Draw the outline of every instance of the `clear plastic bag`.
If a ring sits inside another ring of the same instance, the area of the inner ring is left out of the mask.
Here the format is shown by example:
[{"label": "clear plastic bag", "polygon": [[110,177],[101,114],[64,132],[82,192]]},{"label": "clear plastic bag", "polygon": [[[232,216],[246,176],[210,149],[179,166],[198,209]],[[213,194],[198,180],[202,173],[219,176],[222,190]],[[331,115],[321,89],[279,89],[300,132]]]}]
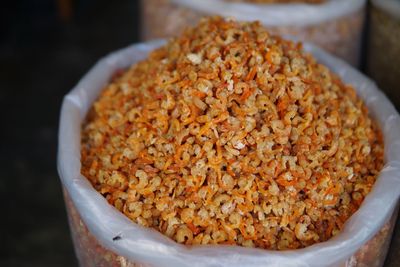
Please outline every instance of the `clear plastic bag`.
[{"label": "clear plastic bag", "polygon": [[370,21],[369,34],[368,57],[367,72],[379,85],[388,95],[399,110],[400,108],[400,93],[397,87],[400,82],[400,68],[397,63],[400,62],[400,1],[392,0],[373,0],[370,14],[371,18]]},{"label": "clear plastic bag", "polygon": [[379,91],[374,83],[342,61],[311,45],[305,45],[306,50],[310,52],[322,63],[328,66],[346,82],[353,85],[365,102],[383,130],[385,146],[385,165],[371,192],[365,199],[359,210],[347,221],[342,232],[330,240],[302,249],[287,251],[272,251],[235,246],[213,245],[188,247],[178,244],[154,230],[142,227],[133,223],[105,200],[80,173],[80,137],[81,123],[92,103],[114,73],[146,57],[147,53],[162,43],[152,42],[133,46],[114,53],[99,61],[68,95],[64,99],[61,114],[59,135],[58,168],[66,196],[66,200],[76,251],[82,266],[234,266],[379,266],[383,264],[395,219],[395,209],[400,193],[400,117],[388,99]]},{"label": "clear plastic bag", "polygon": [[340,57],[356,67],[359,61],[361,41],[365,15],[365,0],[329,0],[325,3],[313,5],[307,4],[264,4],[234,3],[221,0],[142,0],[142,36],[144,40],[169,37],[176,35],[186,27],[195,24],[202,16],[219,15],[235,18],[239,20],[248,21],[258,20],[268,27],[270,32],[281,35],[292,35],[304,41],[311,42]]}]

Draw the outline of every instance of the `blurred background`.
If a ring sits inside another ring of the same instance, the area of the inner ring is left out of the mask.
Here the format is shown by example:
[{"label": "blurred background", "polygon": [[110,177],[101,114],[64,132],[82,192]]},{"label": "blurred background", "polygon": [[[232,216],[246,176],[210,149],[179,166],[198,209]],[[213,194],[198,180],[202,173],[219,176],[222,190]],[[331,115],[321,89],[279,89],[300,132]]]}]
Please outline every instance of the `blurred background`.
[{"label": "blurred background", "polygon": [[[110,52],[140,41],[140,2],[135,0],[120,0],[116,1],[98,0],[42,0],[38,1],[20,0],[18,1],[2,1],[0,12],[0,110],[2,126],[0,132],[0,162],[1,166],[0,197],[3,212],[0,218],[1,225],[0,266],[77,266],[70,234],[59,180],[56,168],[57,135],[60,106],[63,96],[70,90],[98,59]],[[385,266],[400,266],[400,237],[398,222]]]},{"label": "blurred background", "polygon": [[125,0],[112,1],[104,0],[78,0],[74,1],[60,0],[43,0],[37,1],[21,0],[19,1],[2,1],[0,9],[0,110],[2,126],[0,128],[1,152],[0,199],[3,213],[0,217],[1,232],[0,253],[0,266],[77,266],[69,231],[60,183],[56,168],[57,135],[60,106],[63,97],[95,63],[99,58],[114,50],[125,47],[139,40],[139,1]]}]

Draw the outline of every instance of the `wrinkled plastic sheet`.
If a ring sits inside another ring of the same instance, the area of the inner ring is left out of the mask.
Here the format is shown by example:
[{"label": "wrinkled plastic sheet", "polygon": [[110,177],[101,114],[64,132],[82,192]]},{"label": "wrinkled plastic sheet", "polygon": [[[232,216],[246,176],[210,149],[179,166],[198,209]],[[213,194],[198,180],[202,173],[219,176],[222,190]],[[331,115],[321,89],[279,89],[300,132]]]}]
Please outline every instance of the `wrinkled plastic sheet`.
[{"label": "wrinkled plastic sheet", "polygon": [[[273,251],[235,246],[213,245],[194,246],[190,247],[178,244],[154,230],[142,227],[132,222],[115,208],[107,203],[106,199],[92,187],[88,180],[80,174],[80,136],[81,124],[88,110],[102,88],[108,83],[115,72],[125,68],[138,61],[144,59],[149,52],[163,43],[161,40],[135,45],[113,53],[99,61],[64,99],[60,119],[58,158],[58,171],[64,187],[85,224],[103,246],[133,262],[140,262],[156,266],[295,266],[311,267],[336,266],[345,262],[365,243],[375,235],[393,213],[400,194],[400,117],[390,102],[372,81],[342,61],[311,45],[305,45],[305,49],[313,54],[322,63],[328,66],[347,83],[352,84],[369,108],[372,115],[379,123],[384,133],[385,151],[385,167],[381,172],[371,192],[365,199],[359,210],[347,221],[341,233],[329,240],[306,248],[288,251]],[[118,242],[113,241],[114,236],[120,236]]]},{"label": "wrinkled plastic sheet", "polygon": [[214,15],[219,15],[227,17],[233,17],[239,20],[249,21],[258,20],[267,26],[283,26],[287,25],[304,26],[312,24],[317,24],[351,14],[365,6],[366,0],[328,0],[324,3],[320,4],[305,4],[301,3],[287,4],[270,4],[266,5],[250,3],[232,2],[227,2],[223,0],[169,0],[172,2],[200,12],[205,14]]}]

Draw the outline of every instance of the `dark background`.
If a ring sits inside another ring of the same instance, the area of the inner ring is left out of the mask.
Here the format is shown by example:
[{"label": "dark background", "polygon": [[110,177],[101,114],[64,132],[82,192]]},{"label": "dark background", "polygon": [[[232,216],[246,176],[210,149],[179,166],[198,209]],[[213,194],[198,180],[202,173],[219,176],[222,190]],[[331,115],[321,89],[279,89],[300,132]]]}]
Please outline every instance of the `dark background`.
[{"label": "dark background", "polygon": [[[60,106],[63,96],[68,92],[99,58],[110,52],[139,41],[140,17],[139,1],[135,0],[66,0],[14,1],[10,0],[1,2],[0,13],[0,159],[0,201],[1,205],[0,226],[0,266],[77,266],[72,244],[59,180],[56,167],[57,133]],[[400,247],[399,231],[396,231],[385,266],[390,267],[400,266],[400,256],[397,251]]]},{"label": "dark background", "polygon": [[[57,134],[61,99],[95,63],[98,59],[110,52],[139,41],[139,0],[94,0],[58,1],[54,0],[22,1],[1,1],[0,12],[0,150],[0,201],[1,205],[0,226],[0,266],[52,266],[77,266],[69,231],[60,183],[56,168]],[[68,13],[68,2],[72,10]],[[62,2],[67,5],[62,8]]]}]

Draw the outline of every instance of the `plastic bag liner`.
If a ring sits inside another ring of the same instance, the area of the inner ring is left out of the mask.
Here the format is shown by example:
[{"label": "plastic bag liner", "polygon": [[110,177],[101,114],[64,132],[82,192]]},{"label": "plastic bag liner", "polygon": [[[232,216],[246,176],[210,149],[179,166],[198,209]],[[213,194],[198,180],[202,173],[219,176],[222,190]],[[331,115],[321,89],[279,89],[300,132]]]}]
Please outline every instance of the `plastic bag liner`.
[{"label": "plastic bag liner", "polygon": [[316,24],[320,23],[353,13],[365,6],[366,0],[327,0],[326,3],[318,4],[306,4],[302,3],[290,4],[261,4],[237,3],[227,2],[223,0],[169,0],[172,2],[209,15],[219,15],[227,17],[234,17],[239,20],[249,21],[254,20],[258,20],[263,24],[267,26],[306,26],[312,24]]},{"label": "plastic bag liner", "polygon": [[[218,245],[208,245],[187,247],[176,243],[155,230],[142,227],[132,222],[115,208],[107,203],[106,199],[92,187],[88,180],[80,174],[80,138],[81,124],[88,110],[100,91],[110,80],[114,72],[123,69],[144,58],[153,49],[164,43],[160,41],[134,45],[111,54],[99,61],[64,99],[62,107],[59,133],[58,170],[64,187],[85,224],[91,232],[104,247],[134,262],[140,262],[155,266],[304,266],[336,266],[345,262],[365,243],[375,235],[393,213],[400,194],[400,117],[388,99],[379,90],[373,82],[342,61],[311,45],[305,45],[305,49],[313,54],[322,63],[328,66],[346,82],[353,85],[368,106],[371,113],[379,123],[384,133],[385,151],[385,167],[381,172],[371,192],[365,199],[359,210],[347,221],[343,230],[336,236],[330,240],[301,249],[286,251],[274,251],[236,246]],[[113,237],[120,236],[118,242],[113,241]]]}]

